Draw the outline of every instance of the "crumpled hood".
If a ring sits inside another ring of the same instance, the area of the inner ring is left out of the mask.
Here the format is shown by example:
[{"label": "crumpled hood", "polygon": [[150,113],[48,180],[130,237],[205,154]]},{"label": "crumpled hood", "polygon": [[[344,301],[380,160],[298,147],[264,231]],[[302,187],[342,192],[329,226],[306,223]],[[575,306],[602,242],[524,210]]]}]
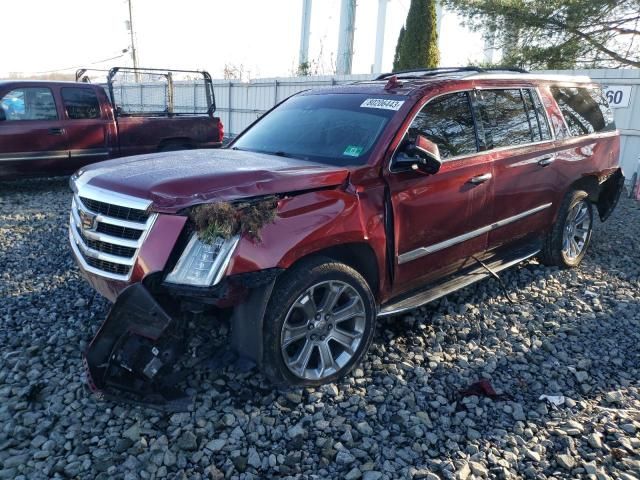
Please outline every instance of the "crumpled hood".
[{"label": "crumpled hood", "polygon": [[212,200],[230,201],[243,198],[335,186],[344,183],[350,172],[346,168],[252,152],[224,149],[207,149],[169,152],[143,155],[107,161],[83,167],[76,181],[77,186],[88,185],[152,201],[151,210],[167,213],[173,213],[183,208]]}]

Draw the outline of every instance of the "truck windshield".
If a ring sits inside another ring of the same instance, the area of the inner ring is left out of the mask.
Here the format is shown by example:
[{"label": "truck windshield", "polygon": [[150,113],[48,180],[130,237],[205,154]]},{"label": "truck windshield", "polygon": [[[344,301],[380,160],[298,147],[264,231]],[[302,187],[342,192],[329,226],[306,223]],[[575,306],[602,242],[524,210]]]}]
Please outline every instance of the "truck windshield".
[{"label": "truck windshield", "polygon": [[231,146],[235,149],[267,153],[334,165],[361,165],[366,163],[373,146],[390,119],[402,105],[406,97],[375,96],[360,94],[331,94],[327,95],[301,95],[290,98],[250,128]]}]

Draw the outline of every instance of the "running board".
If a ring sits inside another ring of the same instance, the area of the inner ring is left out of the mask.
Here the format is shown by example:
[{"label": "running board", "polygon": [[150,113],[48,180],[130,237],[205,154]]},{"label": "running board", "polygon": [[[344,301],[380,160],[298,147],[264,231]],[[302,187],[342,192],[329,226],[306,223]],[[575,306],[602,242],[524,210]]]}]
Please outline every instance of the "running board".
[{"label": "running board", "polygon": [[[452,277],[448,277],[439,282],[430,285],[423,290],[415,291],[397,298],[382,306],[378,314],[379,317],[389,316],[420,307],[453,292],[461,289],[491,276],[485,267],[478,263],[476,267],[464,271]],[[535,246],[531,245],[511,252],[497,258],[490,259],[484,262],[487,267],[495,273],[499,272],[526,260],[540,252],[540,246],[536,244]]]}]

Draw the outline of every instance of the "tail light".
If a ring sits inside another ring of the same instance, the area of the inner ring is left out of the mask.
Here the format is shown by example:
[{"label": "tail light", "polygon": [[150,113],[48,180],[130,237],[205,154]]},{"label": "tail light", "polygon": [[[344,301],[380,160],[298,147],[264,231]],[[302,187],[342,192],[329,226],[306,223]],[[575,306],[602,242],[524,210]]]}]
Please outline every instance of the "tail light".
[{"label": "tail light", "polygon": [[223,142],[224,136],[224,126],[221,120],[218,120],[218,140],[219,142]]}]

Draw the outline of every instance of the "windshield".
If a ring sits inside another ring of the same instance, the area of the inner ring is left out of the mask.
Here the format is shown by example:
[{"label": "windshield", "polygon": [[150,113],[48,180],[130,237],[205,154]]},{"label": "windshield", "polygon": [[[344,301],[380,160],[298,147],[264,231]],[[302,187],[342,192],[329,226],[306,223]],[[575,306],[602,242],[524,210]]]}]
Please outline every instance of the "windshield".
[{"label": "windshield", "polygon": [[333,165],[361,165],[366,163],[373,146],[390,119],[402,105],[406,97],[378,98],[363,94],[330,94],[328,95],[303,95],[290,98],[262,119],[242,135],[231,147],[235,149],[269,153]]}]

